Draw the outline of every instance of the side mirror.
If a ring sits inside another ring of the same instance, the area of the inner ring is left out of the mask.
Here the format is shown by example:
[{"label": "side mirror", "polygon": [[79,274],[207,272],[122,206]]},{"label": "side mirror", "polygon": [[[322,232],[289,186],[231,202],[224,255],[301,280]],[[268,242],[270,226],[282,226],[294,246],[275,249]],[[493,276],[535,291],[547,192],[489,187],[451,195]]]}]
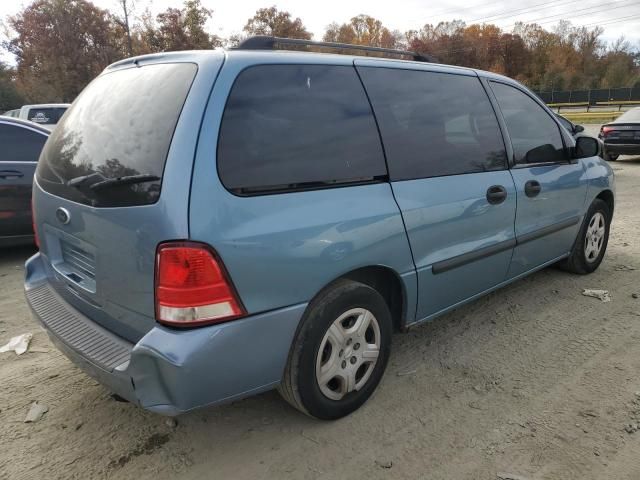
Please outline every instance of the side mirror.
[{"label": "side mirror", "polygon": [[574,151],[574,158],[578,159],[582,158],[586,158],[596,156],[599,154],[599,149],[600,149],[598,140],[592,137],[578,137],[576,140],[576,145]]},{"label": "side mirror", "polygon": [[580,133],[584,131],[585,130],[583,126],[581,125],[574,125],[573,128],[574,134],[576,133]]}]

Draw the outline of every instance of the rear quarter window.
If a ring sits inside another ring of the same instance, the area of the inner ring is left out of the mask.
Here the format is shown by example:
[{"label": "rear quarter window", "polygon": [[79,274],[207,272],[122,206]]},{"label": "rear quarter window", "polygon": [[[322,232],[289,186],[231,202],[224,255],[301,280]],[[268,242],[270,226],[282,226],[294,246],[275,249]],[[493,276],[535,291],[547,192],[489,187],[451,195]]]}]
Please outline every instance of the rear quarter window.
[{"label": "rear quarter window", "polygon": [[217,155],[219,175],[226,188],[237,194],[256,194],[370,181],[386,174],[384,158],[375,122],[364,90],[353,67],[317,65],[263,65],[248,68],[239,74],[230,93],[225,109],[220,130]]}]

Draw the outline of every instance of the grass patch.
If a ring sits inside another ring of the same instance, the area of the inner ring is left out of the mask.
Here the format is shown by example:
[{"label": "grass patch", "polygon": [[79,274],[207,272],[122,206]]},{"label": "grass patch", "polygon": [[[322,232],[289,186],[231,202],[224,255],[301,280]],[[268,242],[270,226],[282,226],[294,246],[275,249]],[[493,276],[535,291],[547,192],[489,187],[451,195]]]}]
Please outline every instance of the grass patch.
[{"label": "grass patch", "polygon": [[562,116],[566,118],[574,123],[593,123],[597,124],[604,123],[614,120],[620,116],[623,112],[580,112],[578,113],[562,113]]}]

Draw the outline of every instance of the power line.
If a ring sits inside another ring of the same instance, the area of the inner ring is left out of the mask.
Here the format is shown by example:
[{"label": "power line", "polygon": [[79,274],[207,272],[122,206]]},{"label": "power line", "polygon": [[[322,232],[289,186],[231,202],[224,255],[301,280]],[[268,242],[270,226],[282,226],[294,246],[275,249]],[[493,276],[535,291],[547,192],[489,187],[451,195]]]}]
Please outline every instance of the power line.
[{"label": "power line", "polygon": [[[467,25],[479,22],[486,23],[483,21],[488,20],[490,24],[495,21],[508,19],[508,18],[530,13],[548,8],[549,5],[555,4],[556,7],[569,5],[584,0],[572,0],[566,1],[556,4],[558,0],[553,0],[530,6],[500,13],[485,17],[482,17],[468,21],[464,21]],[[572,15],[572,18],[599,13],[626,7],[633,7],[635,0],[615,0],[608,3],[606,7],[599,5],[595,5],[581,10],[583,13]],[[533,23],[544,24],[553,22],[568,14],[573,12],[569,11],[551,15],[547,15],[530,21],[523,21],[522,23],[532,24]],[[628,2],[632,2],[612,8],[611,5],[623,2]],[[502,28],[511,29],[517,24],[515,23]],[[596,25],[598,22],[594,22]]]},{"label": "power line", "polygon": [[[635,0],[617,0],[619,1],[610,2],[605,8],[601,5],[597,7],[591,7],[581,11],[584,13],[572,14],[571,17],[572,19],[583,16],[595,14],[623,8],[632,7],[637,4]],[[559,21],[563,18],[554,18],[557,17],[562,17],[571,12],[564,12],[542,17],[532,20],[523,21],[523,23],[533,24],[534,23],[540,25],[557,21]],[[630,1],[633,3],[611,7],[612,4]],[[516,25],[515,23],[504,28],[510,28]],[[592,11],[586,11],[584,10],[594,10]]]},{"label": "power line", "polygon": [[457,12],[471,10],[488,6],[503,3],[504,0],[499,0],[497,1],[493,1],[482,4],[479,4],[463,8],[453,8],[439,12],[435,12],[431,15],[438,17],[451,13],[455,13]]},{"label": "power line", "polygon": [[[608,6],[604,8],[598,10],[572,15],[572,18],[581,17],[586,15],[590,15],[605,12],[609,12],[609,11],[627,7],[632,7],[636,5],[635,0],[632,0],[632,4],[621,5],[614,7],[610,7],[611,3],[616,3],[611,1]],[[549,20],[540,23],[544,24],[552,22],[557,20]],[[561,16],[564,14],[558,14],[557,16]]]},{"label": "power line", "polygon": [[[493,18],[498,21],[498,17],[505,17],[503,19],[543,9],[547,6],[557,4],[554,6],[563,6],[575,3],[581,0],[573,0],[563,1],[558,4],[558,0],[553,0],[538,4],[476,19],[465,23],[470,24],[485,19]],[[587,15],[594,15],[600,13],[627,7],[632,8],[637,3],[633,0],[628,4],[629,0],[614,0],[605,7],[601,5],[595,5],[581,10],[581,13],[573,14],[571,18],[581,17]],[[556,14],[543,16],[531,21],[523,21],[524,24],[545,24],[562,20],[560,18],[572,12],[562,12]],[[599,22],[593,22],[583,26],[590,26],[607,25],[625,20],[627,21],[635,19],[640,16],[640,13],[607,19],[606,18]],[[468,46],[464,47],[437,51],[433,54],[462,52],[480,48],[476,46]],[[517,24],[513,24],[506,27],[502,27],[501,30],[513,29]],[[611,4],[617,4],[622,2],[623,4],[611,8]]]},{"label": "power line", "polygon": [[[556,3],[558,0],[551,1],[526,7],[500,13],[485,17],[481,17],[476,19],[470,20],[469,23],[479,22],[487,20],[494,21],[500,19],[494,17],[503,17],[507,18],[518,15],[522,13],[531,13],[536,11],[543,10],[549,5]],[[569,4],[576,3],[584,0],[571,0],[569,1],[564,1],[554,6],[557,7]]]},{"label": "power line", "polygon": [[[594,22],[589,24],[583,25],[582,26],[586,27],[595,26],[599,26],[606,25],[619,22],[621,20],[627,19],[631,20],[632,19],[636,19],[640,20],[640,14],[636,14],[632,15],[616,18],[603,22]],[[626,22],[622,22],[623,24],[628,23],[629,23],[627,20]],[[630,22],[633,23],[637,23],[635,22]]]},{"label": "power line", "polygon": [[[622,24],[629,23],[630,19],[632,22],[636,19],[640,20],[640,14],[635,14],[633,15],[627,15],[610,19],[603,22],[596,22],[582,26],[586,27],[593,26],[597,26],[619,22]],[[480,48],[485,48],[477,45],[471,45],[471,46],[449,49],[443,49],[431,52],[436,55],[466,52],[476,50]],[[491,38],[488,48],[503,46],[507,45],[506,40]]]},{"label": "power line", "polygon": [[452,8],[443,10],[439,12],[437,11],[431,13],[430,15],[437,17],[451,13],[476,9],[485,7],[496,4],[503,3],[504,0],[495,0],[490,2],[477,4],[472,6],[461,8]]}]

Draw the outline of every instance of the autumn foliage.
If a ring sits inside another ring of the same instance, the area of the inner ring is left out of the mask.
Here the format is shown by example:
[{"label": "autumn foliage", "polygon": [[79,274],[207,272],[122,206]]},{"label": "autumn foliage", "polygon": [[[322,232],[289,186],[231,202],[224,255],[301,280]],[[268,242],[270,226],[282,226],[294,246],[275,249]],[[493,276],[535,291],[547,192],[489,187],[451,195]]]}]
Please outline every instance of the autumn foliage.
[{"label": "autumn foliage", "polygon": [[[47,102],[70,101],[108,64],[129,56],[155,52],[232,46],[250,35],[270,35],[293,38],[311,39],[312,35],[300,19],[274,7],[261,8],[251,17],[237,34],[222,38],[210,32],[210,26],[215,24],[215,12],[202,6],[199,0],[186,0],[181,8],[170,8],[154,16],[148,10],[136,16],[131,0],[114,0],[113,12],[99,8],[88,0],[35,0],[18,14],[5,19],[11,33],[2,46],[16,57],[16,67],[0,64],[0,111],[18,106],[24,102]],[[640,86],[640,52],[622,38],[609,45],[602,41],[602,28],[575,27],[561,20],[550,32],[535,24],[517,24],[509,33],[492,24],[467,24],[458,20],[424,25],[406,32],[391,30],[381,20],[362,14],[342,23],[334,22],[326,27],[322,40],[326,41],[405,49],[432,55],[443,63],[466,66],[497,72],[517,79],[535,89],[546,90],[599,88]]]}]

